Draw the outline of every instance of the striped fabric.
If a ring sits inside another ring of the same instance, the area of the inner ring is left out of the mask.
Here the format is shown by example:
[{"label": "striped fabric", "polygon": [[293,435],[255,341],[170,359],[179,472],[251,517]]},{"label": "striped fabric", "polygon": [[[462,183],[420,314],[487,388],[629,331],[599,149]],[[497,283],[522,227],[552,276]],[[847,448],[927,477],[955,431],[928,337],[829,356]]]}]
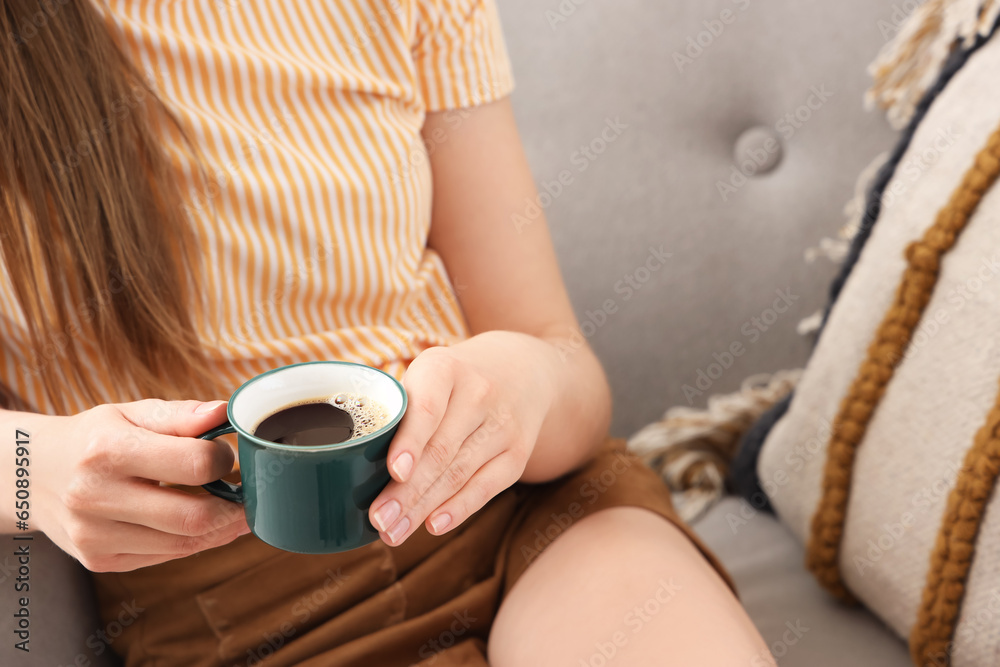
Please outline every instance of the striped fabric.
[{"label": "striped fabric", "polygon": [[[161,96],[190,130],[210,182],[196,182],[191,154],[176,137],[165,141],[190,196],[187,206],[201,242],[208,315],[196,325],[224,386],[234,387],[251,376],[280,365],[314,359],[345,359],[379,367],[400,378],[409,361],[428,346],[452,343],[469,335],[441,257],[426,247],[431,211],[431,174],[420,130],[427,112],[471,106],[507,96],[513,85],[494,0],[109,0],[106,20]],[[42,412],[52,411],[26,358],[24,322],[4,274],[0,279],[0,337],[5,382]],[[75,411],[90,407],[80,396],[69,398]]]}]

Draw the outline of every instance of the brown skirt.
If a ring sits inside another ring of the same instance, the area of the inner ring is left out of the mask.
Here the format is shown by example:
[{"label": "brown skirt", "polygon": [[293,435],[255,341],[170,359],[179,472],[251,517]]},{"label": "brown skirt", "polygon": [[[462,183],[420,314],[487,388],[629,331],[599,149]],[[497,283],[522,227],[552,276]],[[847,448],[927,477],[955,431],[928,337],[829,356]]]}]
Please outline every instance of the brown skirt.
[{"label": "brown skirt", "polygon": [[633,506],[651,509],[683,530],[732,587],[727,573],[673,510],[668,491],[658,476],[624,448],[624,440],[610,438],[599,456],[579,470],[543,485],[517,484],[503,492],[459,528],[436,538],[421,527],[401,546],[393,549],[380,542],[342,554],[314,556],[282,552],[247,534],[228,545],[185,558],[131,572],[94,575],[104,622],[117,620],[125,604],[136,608],[137,618],[112,645],[129,665],[215,667],[240,665],[385,666],[486,667],[486,640],[500,603],[523,572],[542,551],[580,518],[609,507]]}]

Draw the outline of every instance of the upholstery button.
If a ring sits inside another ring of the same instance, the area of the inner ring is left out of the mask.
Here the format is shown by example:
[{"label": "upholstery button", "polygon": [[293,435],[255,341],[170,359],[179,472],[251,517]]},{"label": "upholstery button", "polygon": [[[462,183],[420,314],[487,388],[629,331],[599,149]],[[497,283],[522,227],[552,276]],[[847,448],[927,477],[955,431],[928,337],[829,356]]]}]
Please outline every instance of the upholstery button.
[{"label": "upholstery button", "polygon": [[774,169],[780,162],[782,158],[782,143],[772,129],[762,126],[755,126],[746,130],[737,138],[734,148],[734,158],[740,170],[747,176],[765,174]]}]

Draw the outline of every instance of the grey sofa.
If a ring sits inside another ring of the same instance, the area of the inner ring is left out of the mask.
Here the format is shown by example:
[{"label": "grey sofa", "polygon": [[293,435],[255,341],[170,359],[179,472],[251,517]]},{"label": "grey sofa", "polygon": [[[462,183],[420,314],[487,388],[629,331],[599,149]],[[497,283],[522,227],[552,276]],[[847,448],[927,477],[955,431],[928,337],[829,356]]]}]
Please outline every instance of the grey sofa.
[{"label": "grey sofa", "polygon": [[[865,68],[903,15],[893,1],[689,0],[653,3],[630,0],[499,0],[518,83],[514,105],[579,318],[608,371],[616,396],[615,434],[628,435],[659,417],[669,405],[702,405],[709,394],[734,390],[748,374],[803,365],[811,343],[794,332],[797,321],[822,306],[833,266],[803,262],[803,251],[839,228],[859,170],[895,140],[880,114],[864,112]],[[743,507],[729,498],[695,526],[733,572],[749,611],[783,667],[851,665],[887,667],[909,665],[904,645],[863,610],[847,609],[828,599],[803,571],[801,549],[774,519],[759,514],[733,526]],[[12,650],[10,612],[0,613],[0,665],[109,665],[111,633],[97,620],[88,580],[80,567],[39,536],[33,546],[31,657]],[[13,555],[0,556],[0,581],[7,609],[12,610]],[[782,298],[784,311],[775,318],[766,313]],[[665,262],[647,262],[653,252],[671,254]],[[708,376],[707,368],[717,361],[725,372]],[[744,351],[732,356],[734,342]]]},{"label": "grey sofa", "polygon": [[[812,342],[796,333],[797,322],[822,307],[834,268],[829,262],[805,263],[804,251],[844,225],[843,205],[852,197],[858,173],[896,139],[880,113],[863,110],[867,65],[905,17],[905,4],[889,0],[863,1],[715,0],[651,3],[634,0],[500,0],[519,87],[514,100],[537,181],[543,186],[565,168],[573,169],[575,180],[546,210],[578,316],[606,368],[615,391],[615,432],[626,436],[660,417],[669,405],[703,405],[711,393],[734,391],[747,375],[803,366]],[[730,497],[694,526],[729,568],[740,589],[743,602],[782,667],[903,667],[911,664],[904,644],[864,609],[848,609],[828,597],[804,569],[802,548],[775,519]],[[600,133],[608,117],[629,127],[580,173],[570,157]],[[616,288],[627,275],[638,281],[651,247],[673,254],[631,297]],[[605,300],[614,299],[617,310],[601,320]]]}]

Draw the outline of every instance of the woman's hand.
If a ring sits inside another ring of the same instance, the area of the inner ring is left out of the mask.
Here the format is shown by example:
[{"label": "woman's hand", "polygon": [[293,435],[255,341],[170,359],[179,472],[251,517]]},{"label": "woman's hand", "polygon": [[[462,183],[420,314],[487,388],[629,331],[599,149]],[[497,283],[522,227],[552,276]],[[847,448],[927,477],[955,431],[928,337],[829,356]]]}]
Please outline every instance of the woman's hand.
[{"label": "woman's hand", "polygon": [[431,534],[440,535],[455,527],[520,478],[531,455],[546,416],[555,399],[552,365],[555,351],[550,343],[525,334],[492,330],[449,347],[428,348],[412,362],[402,380],[410,402],[387,456],[392,480],[370,507],[370,518],[388,544],[399,545],[424,521]]},{"label": "woman's hand", "polygon": [[141,400],[137,402],[100,406],[69,417],[12,412],[0,412],[0,421],[31,434],[31,513],[36,527],[91,571],[125,571],[174,559],[225,544],[248,532],[242,507],[209,495],[194,495],[178,489],[160,486],[159,482],[197,486],[217,479],[231,472],[235,456],[228,444],[192,438],[220,423],[224,417],[223,402]]}]

